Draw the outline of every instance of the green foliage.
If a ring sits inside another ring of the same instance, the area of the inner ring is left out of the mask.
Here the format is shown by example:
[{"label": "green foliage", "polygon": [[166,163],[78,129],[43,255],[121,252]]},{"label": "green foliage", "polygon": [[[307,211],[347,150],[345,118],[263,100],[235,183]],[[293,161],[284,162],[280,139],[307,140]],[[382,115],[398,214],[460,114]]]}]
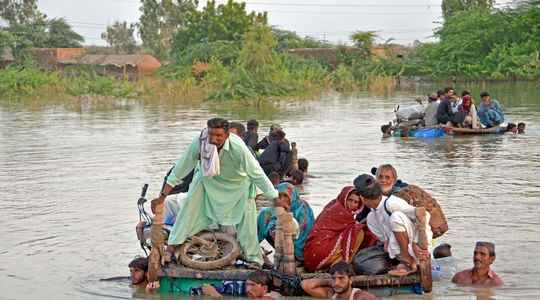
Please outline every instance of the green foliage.
[{"label": "green foliage", "polygon": [[71,73],[73,75],[65,79],[66,88],[67,94],[75,96],[94,95],[120,97],[132,97],[137,94],[135,86],[128,81],[124,80],[118,80],[112,77],[102,76],[98,75],[92,70],[88,68],[81,68],[79,69],[73,69]]},{"label": "green foliage", "polygon": [[8,22],[10,26],[17,24],[28,25],[41,22],[45,20],[45,16],[38,10],[37,5],[37,0],[0,0],[0,18]]},{"label": "green foliage", "polygon": [[0,71],[0,96],[11,98],[11,97],[33,95],[42,87],[48,85],[54,85],[58,83],[59,77],[57,73],[49,73],[43,72],[31,66],[10,66],[7,68]]},{"label": "green foliage", "polygon": [[321,42],[310,37],[301,37],[297,34],[291,31],[283,30],[273,27],[272,32],[277,42],[276,50],[281,52],[285,51],[289,49],[302,48],[328,48],[332,46],[327,43]]},{"label": "green foliage", "polygon": [[101,35],[102,39],[106,40],[109,46],[113,49],[116,54],[134,54],[136,47],[136,42],[134,37],[135,25],[131,24],[128,26],[127,22],[120,22],[116,21],[113,25],[108,26],[105,32]]},{"label": "green foliage", "polygon": [[61,48],[75,48],[82,47],[81,43],[84,42],[84,38],[76,32],[72,30],[71,26],[62,18],[54,18],[49,20],[45,23],[46,39],[44,45],[38,47]]},{"label": "green foliage", "polygon": [[8,98],[16,98],[32,96],[40,96],[47,92],[51,95],[57,96],[66,95],[70,96],[93,95],[120,97],[129,97],[136,96],[137,92],[134,85],[127,81],[122,81],[111,77],[99,76],[89,68],[75,68],[69,69],[64,73],[43,71],[34,66],[31,61],[26,61],[22,64],[12,66],[0,71],[0,96]]},{"label": "green foliage", "polygon": [[229,41],[214,41],[216,42],[200,43],[191,45],[185,48],[178,57],[177,61],[180,65],[189,66],[196,62],[210,62],[211,58],[215,58],[226,65],[231,65],[236,62],[240,54],[241,44]]},{"label": "green foliage", "polygon": [[371,49],[374,41],[377,36],[374,31],[357,31],[351,35],[351,38],[355,46],[361,51],[361,55],[364,57],[369,57],[371,54]]},{"label": "green foliage", "polygon": [[199,1],[193,0],[141,0],[141,5],[139,9],[141,13],[138,24],[139,34],[143,42],[143,47],[156,57],[163,59],[167,58],[171,47],[173,34],[179,29],[183,29],[186,24],[188,14],[196,9]]},{"label": "green foliage", "polygon": [[473,9],[477,9],[486,10],[492,9],[495,1],[493,0],[443,0],[441,4],[442,13],[445,20],[453,16],[462,11]]},{"label": "green foliage", "polygon": [[247,13],[245,7],[245,3],[240,3],[230,0],[225,4],[216,5],[216,1],[208,1],[205,7],[200,11],[194,9],[189,11],[186,15],[186,24],[175,33],[172,48],[172,56],[179,61],[187,48],[193,45],[211,43],[219,41],[225,41],[241,43],[247,30],[256,22],[266,23],[266,14]]},{"label": "green foliage", "polygon": [[517,9],[489,11],[484,9],[471,9],[459,12],[447,19],[442,27],[436,33],[441,42],[420,44],[406,62],[404,68],[404,73],[410,75],[422,75],[443,78],[453,77],[467,79],[524,79],[528,80],[540,77],[540,71],[538,71],[540,47],[540,6],[523,6]]}]

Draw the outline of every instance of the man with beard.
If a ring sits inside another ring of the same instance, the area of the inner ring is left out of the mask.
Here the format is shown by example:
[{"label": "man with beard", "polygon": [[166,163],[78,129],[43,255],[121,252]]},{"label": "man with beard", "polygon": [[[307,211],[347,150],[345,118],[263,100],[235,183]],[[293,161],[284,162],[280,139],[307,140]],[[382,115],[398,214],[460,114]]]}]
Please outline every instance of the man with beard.
[{"label": "man with beard", "polygon": [[491,270],[490,267],[495,260],[495,244],[488,242],[477,242],[474,251],[473,259],[474,267],[471,269],[465,270],[458,273],[451,279],[453,283],[464,285],[470,285],[480,287],[497,287],[503,285],[503,282],[496,273]]},{"label": "man with beard", "polygon": [[165,185],[159,197],[152,201],[152,210],[170,194],[174,186],[178,185],[186,175],[195,170],[193,180],[189,188],[183,207],[177,217],[168,239],[168,251],[172,252],[171,245],[180,245],[187,239],[214,224],[236,227],[237,239],[243,251],[244,256],[251,266],[256,267],[262,266],[263,261],[257,236],[257,213],[254,199],[257,193],[257,187],[263,191],[265,197],[269,199],[277,198],[277,192],[242,139],[234,134],[229,134],[230,124],[226,119],[214,118],[207,121],[207,128],[194,138],[191,144],[167,177]]},{"label": "man with beard", "polygon": [[[433,234],[433,238],[437,238],[443,235],[448,229],[448,225],[443,211],[437,200],[424,190],[416,185],[406,183],[398,179],[397,171],[391,164],[384,164],[376,168],[372,168],[372,174],[376,175],[377,184],[378,182],[384,196],[394,195],[404,200],[411,205],[417,207],[423,206],[430,214],[429,224]],[[357,219],[359,218],[363,216],[358,216]]]},{"label": "man with beard", "polygon": [[330,268],[329,272],[333,279],[326,279],[314,278],[303,280],[301,285],[305,292],[309,294],[311,297],[318,298],[326,298],[344,300],[369,300],[378,299],[370,293],[352,287],[352,277],[354,274],[351,264],[341,261]]}]

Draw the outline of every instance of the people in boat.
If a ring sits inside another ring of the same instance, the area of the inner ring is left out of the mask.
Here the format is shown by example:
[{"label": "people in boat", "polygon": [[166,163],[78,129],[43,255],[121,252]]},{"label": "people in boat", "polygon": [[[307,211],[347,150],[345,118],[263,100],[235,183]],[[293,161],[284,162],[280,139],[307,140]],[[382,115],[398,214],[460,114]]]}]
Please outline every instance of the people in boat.
[{"label": "people in boat", "polygon": [[[313,227],[315,219],[312,209],[308,203],[299,197],[298,191],[292,184],[285,182],[278,184],[277,188],[280,193],[285,193],[290,200],[290,207],[289,211],[293,214],[293,217],[299,225],[299,232],[298,236],[294,241],[294,255],[298,263],[303,263],[304,259],[304,245],[307,238]],[[258,236],[259,242],[266,240],[273,244],[273,237],[277,221],[277,217],[273,208],[262,208],[257,218],[258,232]]]},{"label": "people in boat", "polygon": [[524,134],[525,132],[526,124],[523,122],[519,122],[517,126],[518,130],[518,134]]},{"label": "people in boat", "polygon": [[454,119],[453,123],[458,127],[476,129],[480,128],[480,123],[477,114],[477,110],[472,98],[470,94],[465,94],[462,99],[462,103],[459,105],[457,113],[454,115]]},{"label": "people in boat", "polygon": [[331,279],[313,278],[303,280],[301,284],[304,291],[312,297],[317,298],[348,300],[369,300],[378,299],[374,295],[358,288],[354,288],[352,287],[354,272],[352,265],[343,261],[337,263],[330,268],[329,272],[332,277]]},{"label": "people in boat", "polygon": [[355,220],[356,215],[365,209],[370,210],[363,203],[353,186],[345,186],[337,197],[326,205],[315,221],[314,226],[306,241],[304,249],[304,266],[307,271],[311,272],[327,269],[338,262],[343,261],[350,263],[359,250],[376,244],[378,238],[369,231],[366,223],[361,223]]},{"label": "people in boat", "polygon": [[447,87],[444,91],[445,93],[441,100],[437,110],[437,120],[438,124],[446,125],[451,124],[451,122],[454,118],[454,112],[452,108],[452,104],[455,98],[455,93],[453,88]]},{"label": "people in boat", "polygon": [[[372,209],[367,218],[367,223],[369,228],[385,246],[385,251],[388,252],[390,258],[397,258],[400,262],[396,268],[388,273],[395,276],[402,276],[416,272],[417,268],[417,257],[420,255],[429,256],[429,253],[425,253],[418,246],[419,232],[414,223],[417,217],[417,208],[410,205],[404,200],[394,195],[384,196],[380,184],[371,176],[366,173],[357,177],[354,181],[354,185],[365,205]],[[425,229],[429,246],[432,235],[429,226]]]},{"label": "people in boat", "polygon": [[451,247],[448,243],[442,243],[436,247],[433,251],[432,270],[432,276],[433,280],[437,280],[446,279],[450,280],[457,270],[457,263],[456,258],[452,256]]},{"label": "people in boat", "polygon": [[481,241],[477,242],[474,250],[473,261],[474,265],[472,269],[467,269],[456,274],[452,279],[453,283],[464,285],[470,285],[482,287],[497,287],[503,285],[503,281],[501,279],[491,268],[491,266],[495,260],[496,256],[495,251],[495,245],[490,242],[484,242]]},{"label": "people in boat", "polygon": [[481,99],[481,103],[478,108],[478,116],[482,124],[488,128],[497,126],[503,123],[505,118],[504,115],[503,110],[500,104],[497,100],[491,98],[490,94],[487,92],[482,92],[480,95]]},{"label": "people in boat", "polygon": [[436,93],[432,93],[432,94],[428,96],[428,103],[425,109],[424,119],[424,123],[426,127],[430,127],[438,125],[437,114],[439,104],[438,100],[438,96]]},{"label": "people in boat", "polygon": [[152,211],[157,204],[163,202],[174,186],[178,184],[182,178],[195,168],[196,170],[182,209],[178,215],[168,239],[168,245],[180,245],[188,238],[207,228],[210,224],[230,225],[236,227],[237,237],[246,260],[254,265],[262,265],[263,261],[257,237],[257,214],[254,200],[257,186],[268,200],[278,197],[278,193],[256,160],[239,137],[229,132],[229,122],[221,118],[214,118],[207,121],[207,127],[193,141],[186,151],[177,162],[174,168],[167,178],[167,183],[158,198],[152,200]]},{"label": "people in boat", "polygon": [[285,139],[285,134],[282,130],[278,129],[271,133],[271,140],[270,144],[266,147],[264,151],[260,156],[258,160],[265,173],[268,174],[273,171],[279,173],[282,177],[285,176],[292,167],[291,152],[290,144]]},{"label": "people in boat", "polygon": [[247,130],[244,136],[244,141],[248,147],[255,151],[258,141],[258,130],[259,124],[257,120],[253,119],[247,121]]}]

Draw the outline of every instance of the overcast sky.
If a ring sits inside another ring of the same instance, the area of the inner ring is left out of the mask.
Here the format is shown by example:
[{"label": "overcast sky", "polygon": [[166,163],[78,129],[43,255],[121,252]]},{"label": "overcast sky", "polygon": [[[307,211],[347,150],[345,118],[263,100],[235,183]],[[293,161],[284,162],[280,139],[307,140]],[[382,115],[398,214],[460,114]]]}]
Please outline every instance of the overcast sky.
[{"label": "overcast sky", "polygon": [[[349,37],[352,32],[358,30],[370,30],[377,31],[380,43],[392,37],[399,44],[411,44],[414,40],[427,41],[432,40],[433,29],[441,22],[441,0],[334,0],[330,1],[318,0],[247,0],[247,10],[265,11],[269,13],[269,23],[283,29],[294,31],[301,35],[308,35],[321,40],[325,39],[334,43],[343,42],[349,42]],[[63,17],[70,23],[77,32],[84,36],[86,45],[106,45],[100,37],[106,26],[117,21],[137,22],[140,14],[138,0],[38,0],[38,7],[49,17]],[[206,1],[201,0],[199,5],[203,7]],[[223,3],[227,0],[218,0],[217,3]],[[502,4],[506,2],[501,0],[497,4]]]}]

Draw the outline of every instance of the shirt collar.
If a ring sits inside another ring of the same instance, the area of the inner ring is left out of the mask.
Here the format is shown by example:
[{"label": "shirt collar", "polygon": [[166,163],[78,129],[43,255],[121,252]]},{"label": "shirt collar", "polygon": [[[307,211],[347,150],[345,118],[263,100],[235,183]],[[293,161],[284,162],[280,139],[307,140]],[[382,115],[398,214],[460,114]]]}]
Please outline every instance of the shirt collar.
[{"label": "shirt collar", "polygon": [[230,133],[229,137],[226,139],[222,148],[222,150],[229,151],[230,147],[230,135],[233,133]]},{"label": "shirt collar", "polygon": [[382,209],[384,206],[384,204],[385,200],[389,197],[387,197],[383,195],[380,202],[379,201],[379,205],[374,210]]}]

